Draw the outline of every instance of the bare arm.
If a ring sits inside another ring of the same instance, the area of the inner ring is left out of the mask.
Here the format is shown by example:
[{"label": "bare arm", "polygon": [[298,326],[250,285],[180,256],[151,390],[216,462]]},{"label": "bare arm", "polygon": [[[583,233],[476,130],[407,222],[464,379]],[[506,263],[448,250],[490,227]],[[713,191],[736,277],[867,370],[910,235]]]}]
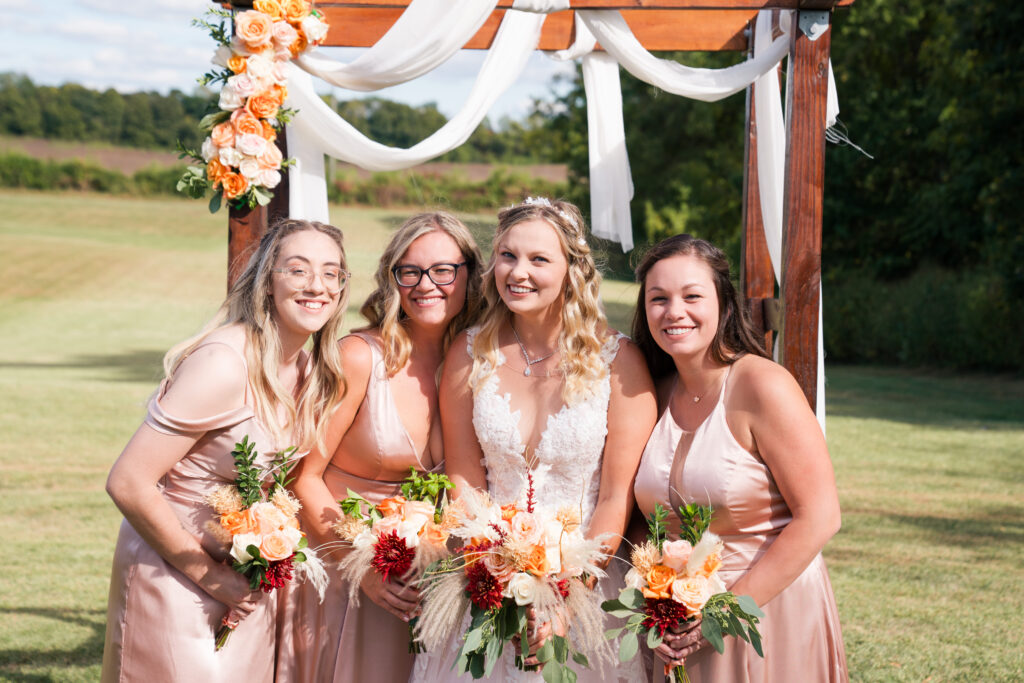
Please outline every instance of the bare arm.
[{"label": "bare arm", "polygon": [[461,333],[454,341],[448,351],[441,380],[439,398],[445,455],[445,472],[455,485],[454,496],[458,496],[468,487],[487,491],[486,471],[482,462],[483,454],[472,423],[473,395],[468,382],[472,368],[472,359],[466,351],[466,333]]},{"label": "bare arm", "polygon": [[792,583],[806,568],[840,527],[840,512],[832,465],[821,429],[797,383],[783,367],[759,358],[749,358],[737,362],[746,364],[737,378],[733,401],[739,410],[736,427],[741,430],[747,429],[776,483],[792,514],[792,519],[765,553],[732,587],[733,592],[750,595],[759,604],[765,604]]},{"label": "bare arm", "polygon": [[645,446],[657,420],[657,405],[654,386],[642,355],[633,343],[623,340],[611,368],[610,386],[611,393],[608,411],[608,431],[604,451],[598,500],[588,531],[588,537],[596,537],[606,533],[612,534],[606,548],[611,555],[618,547],[634,506],[633,483]]},{"label": "bare arm", "polygon": [[[250,591],[248,581],[229,567],[213,558],[202,546],[199,540],[184,528],[158,488],[159,481],[195,444],[203,434],[168,435],[143,424],[128,443],[109,473],[105,489],[126,519],[143,539],[165,560],[214,598],[243,616],[254,609],[260,593]],[[236,409],[243,405],[246,382],[246,371],[235,353],[219,345],[212,345],[198,349],[181,364],[160,403],[168,413],[183,418],[200,418]]]}]

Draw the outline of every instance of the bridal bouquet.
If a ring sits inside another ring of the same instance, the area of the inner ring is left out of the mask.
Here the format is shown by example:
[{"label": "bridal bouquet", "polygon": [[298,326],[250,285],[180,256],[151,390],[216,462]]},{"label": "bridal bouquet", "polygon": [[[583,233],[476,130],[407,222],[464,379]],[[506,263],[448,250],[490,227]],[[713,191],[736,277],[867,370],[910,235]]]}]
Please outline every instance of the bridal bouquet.
[{"label": "bridal bouquet", "polygon": [[[717,573],[721,566],[722,540],[708,529],[712,514],[711,506],[688,504],[678,510],[682,525],[680,541],[668,541],[665,524],[667,511],[658,504],[648,518],[649,534],[646,542],[634,548],[631,558],[632,568],[625,574],[626,586],[617,599],[604,602],[601,607],[616,617],[628,618],[626,625],[606,632],[608,638],[617,637],[625,631],[620,642],[619,656],[621,661],[632,660],[638,649],[638,634],[645,632],[648,647],[653,649],[661,645],[665,632],[700,616],[702,634],[720,654],[724,648],[723,635],[734,635],[748,641],[759,655],[763,656],[760,635],[756,626],[763,613],[749,596],[737,596],[727,590]],[[679,683],[690,681],[683,664],[672,669],[673,680]],[[665,675],[670,675],[666,664]]]},{"label": "bridal bouquet", "polygon": [[197,164],[188,167],[177,184],[177,190],[199,199],[211,188],[215,193],[210,203],[211,213],[219,209],[222,198],[237,208],[266,205],[272,197],[271,191],[281,180],[280,169],[288,164],[276,142],[278,130],[287,122],[292,112],[282,108],[287,94],[287,62],[326,39],[328,27],[308,0],[254,0],[253,9],[235,13],[221,9],[211,9],[206,13],[219,22],[195,19],[192,23],[207,30],[218,46],[212,61],[216,68],[201,77],[198,82],[204,86],[222,84],[216,111],[204,117],[198,126],[207,136],[198,152],[179,145],[180,157],[191,157]]},{"label": "bridal bouquet", "polygon": [[[232,452],[237,476],[234,484],[220,487],[207,496],[207,501],[219,516],[219,521],[211,521],[207,529],[229,545],[233,568],[248,579],[251,589],[270,593],[293,579],[294,571],[313,581],[322,597],[327,579],[322,563],[313,550],[307,547],[307,539],[300,529],[297,516],[301,505],[286,489],[288,473],[294,464],[295,447],[290,448],[277,454],[269,470],[264,470],[254,464],[257,454],[253,443],[245,435]],[[222,620],[222,624],[216,635],[216,649],[220,651],[237,622],[230,611]],[[266,489],[264,483],[270,473],[271,485]]]},{"label": "bridal bouquet", "polygon": [[[546,617],[567,627],[571,622],[575,641],[570,653],[570,638],[555,634],[535,653],[547,681],[576,681],[576,674],[566,665],[570,655],[579,665],[590,665],[584,650],[599,658],[609,658],[608,647],[601,634],[603,614],[582,582],[569,579],[604,575],[598,564],[605,558],[601,539],[586,539],[581,531],[579,512],[567,507],[556,511],[540,510],[534,504],[531,478],[525,504],[498,505],[485,494],[470,489],[448,509],[453,519],[451,533],[465,543],[455,553],[432,566],[426,574],[422,614],[417,634],[429,650],[439,650],[462,624],[467,606],[471,617],[455,662],[460,675],[468,670],[474,679],[489,676],[502,654],[505,644],[516,639],[523,650],[528,642],[527,609],[533,607],[540,620]],[[522,654],[515,659],[518,668],[526,668]]]},{"label": "bridal bouquet", "polygon": [[[400,488],[403,494],[386,499],[375,506],[349,488],[347,498],[339,502],[345,517],[334,525],[335,533],[355,549],[338,565],[343,577],[350,583],[350,597],[358,604],[359,585],[367,572],[373,569],[386,581],[408,578],[418,579],[427,566],[449,554],[447,548],[448,532],[443,524],[445,492],[453,486],[447,476],[431,473],[421,476],[414,468],[410,468],[410,474]],[[410,637],[410,652],[420,652],[417,642]],[[409,622],[411,637],[418,617]]]}]

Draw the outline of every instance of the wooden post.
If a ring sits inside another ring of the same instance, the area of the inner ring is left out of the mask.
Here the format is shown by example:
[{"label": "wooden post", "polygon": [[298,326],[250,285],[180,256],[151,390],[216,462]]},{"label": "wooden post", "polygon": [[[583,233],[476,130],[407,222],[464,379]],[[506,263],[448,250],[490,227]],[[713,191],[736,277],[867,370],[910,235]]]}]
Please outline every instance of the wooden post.
[{"label": "wooden post", "polygon": [[228,282],[227,287],[229,291],[243,271],[250,255],[258,244],[267,227],[268,207],[258,206],[253,209],[245,208],[241,209],[229,208]]},{"label": "wooden post", "polygon": [[820,289],[825,130],[829,54],[831,34],[830,14],[826,14],[829,22],[816,40],[811,40],[798,26],[793,29],[787,80],[786,172],[783,211],[783,266],[781,296],[784,311],[781,335],[781,360],[798,381],[811,407],[815,410],[817,385],[819,304]]},{"label": "wooden post", "polygon": [[[747,88],[747,103],[744,172],[742,254],[742,268],[740,273],[741,287],[752,323],[757,331],[764,336],[764,345],[770,355],[772,350],[772,334],[774,327],[766,309],[774,308],[775,279],[767,244],[760,201],[757,162],[757,135],[754,100],[754,91],[756,84]],[[754,22],[751,22],[750,42],[753,46]]]}]

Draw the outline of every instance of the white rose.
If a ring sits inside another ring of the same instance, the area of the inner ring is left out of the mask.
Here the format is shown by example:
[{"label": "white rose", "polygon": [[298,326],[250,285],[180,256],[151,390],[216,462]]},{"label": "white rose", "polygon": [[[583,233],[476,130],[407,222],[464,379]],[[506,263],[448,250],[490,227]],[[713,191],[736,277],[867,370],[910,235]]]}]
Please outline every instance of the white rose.
[{"label": "white rose", "polygon": [[232,111],[244,105],[244,99],[229,82],[222,88],[218,104],[220,109],[227,111]]},{"label": "white rose", "polygon": [[275,84],[284,86],[287,85],[288,79],[288,70],[286,61],[274,61],[271,76]]},{"label": "white rose", "polygon": [[358,534],[352,541],[353,545],[356,549],[364,549],[372,547],[376,543],[377,537],[368,527]]},{"label": "white rose", "polygon": [[643,576],[636,569],[631,567],[626,573],[624,578],[626,587],[641,590],[647,586],[646,582]]},{"label": "white rose", "polygon": [[219,161],[225,166],[231,168],[238,167],[242,159],[241,153],[233,147],[221,147],[218,153]]},{"label": "white rose", "polygon": [[245,73],[249,75],[260,88],[260,90],[264,89],[266,84],[272,79],[272,74],[274,62],[271,58],[261,53],[248,57]]},{"label": "white rose", "polygon": [[241,160],[238,166],[240,173],[248,180],[252,183],[258,179],[263,170],[256,159],[251,157],[246,157]]},{"label": "white rose", "polygon": [[264,150],[268,141],[263,136],[250,133],[242,135],[236,137],[236,147],[240,153],[246,156],[258,157]]},{"label": "white rose", "polygon": [[529,573],[519,572],[512,576],[507,587],[508,595],[514,599],[517,605],[521,606],[533,604],[538,590],[538,580]]},{"label": "white rose", "polygon": [[202,144],[201,155],[204,161],[208,162],[218,154],[218,147],[213,142],[211,137],[207,137]]},{"label": "white rose", "polygon": [[222,45],[217,48],[211,61],[211,63],[217,66],[227,68],[228,61],[233,54],[233,52],[229,46]]},{"label": "white rose", "polygon": [[240,563],[244,563],[254,558],[246,549],[249,545],[253,545],[259,548],[261,540],[258,534],[252,533],[243,533],[243,534],[234,535],[230,552],[231,557]]},{"label": "white rose", "polygon": [[404,520],[398,525],[397,532],[398,536],[403,540],[408,548],[414,548],[418,546],[419,542],[419,531],[423,525],[421,521],[415,519],[413,520]]},{"label": "white rose", "polygon": [[248,98],[257,92],[253,78],[247,73],[242,73],[229,77],[226,82],[226,87],[231,86],[240,98]]},{"label": "white rose", "polygon": [[279,171],[271,169],[262,169],[258,179],[258,184],[269,189],[276,187],[281,182],[281,175]]},{"label": "white rose", "polygon": [[302,20],[301,27],[310,44],[316,44],[323,41],[327,37],[328,26],[315,16],[311,14]]}]

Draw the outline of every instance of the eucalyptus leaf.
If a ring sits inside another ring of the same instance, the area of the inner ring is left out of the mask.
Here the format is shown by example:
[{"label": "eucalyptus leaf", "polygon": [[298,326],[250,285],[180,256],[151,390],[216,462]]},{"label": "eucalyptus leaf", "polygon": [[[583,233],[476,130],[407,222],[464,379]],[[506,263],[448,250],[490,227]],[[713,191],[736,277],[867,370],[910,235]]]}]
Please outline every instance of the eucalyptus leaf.
[{"label": "eucalyptus leaf", "polygon": [[619,658],[620,662],[630,661],[637,653],[639,648],[639,643],[637,635],[628,631],[620,640],[619,651]]},{"label": "eucalyptus leaf", "polygon": [[641,608],[645,603],[645,598],[640,590],[633,588],[627,588],[620,592],[619,600],[623,606],[635,609]]},{"label": "eucalyptus leaf", "polygon": [[753,599],[753,598],[747,595],[736,596],[736,601],[740,608],[746,613],[755,617],[762,618],[764,617],[764,613]]},{"label": "eucalyptus leaf", "polygon": [[468,651],[473,651],[477,649],[482,641],[483,632],[481,628],[477,628],[469,631],[465,636],[463,647]]},{"label": "eucalyptus leaf", "polygon": [[544,663],[550,662],[554,658],[555,652],[553,641],[553,639],[548,639],[536,653],[536,657],[539,662]]},{"label": "eucalyptus leaf", "polygon": [[724,651],[724,642],[722,636],[721,627],[716,619],[711,618],[702,620],[701,625],[702,634],[716,650],[719,654]]},{"label": "eucalyptus leaf", "polygon": [[549,642],[553,643],[554,651],[554,657],[556,661],[563,663],[567,661],[569,650],[568,642],[565,637],[556,635]]},{"label": "eucalyptus leaf", "polygon": [[589,660],[585,654],[581,652],[574,652],[572,655],[572,659],[578,664],[585,667],[590,667]]},{"label": "eucalyptus leaf", "polygon": [[649,649],[654,649],[661,645],[663,641],[663,636],[659,632],[657,628],[653,627],[648,631],[647,638],[647,645]]}]

